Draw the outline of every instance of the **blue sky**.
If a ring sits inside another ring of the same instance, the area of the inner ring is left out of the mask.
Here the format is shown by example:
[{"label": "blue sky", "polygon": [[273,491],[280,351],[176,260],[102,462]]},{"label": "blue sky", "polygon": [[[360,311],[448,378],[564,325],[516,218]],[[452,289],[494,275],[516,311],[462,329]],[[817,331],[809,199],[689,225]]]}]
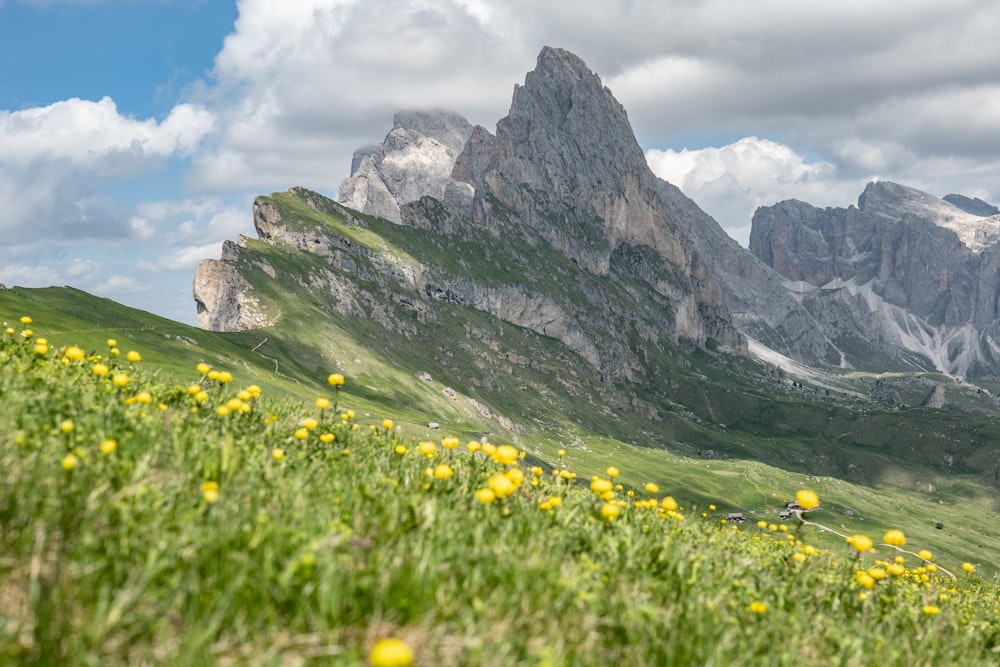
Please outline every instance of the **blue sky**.
[{"label": "blue sky", "polygon": [[0,4],[0,62],[8,63],[0,83],[0,108],[14,110],[44,105],[74,97],[96,100],[108,95],[115,100],[121,112],[141,117],[167,115],[187,85],[207,76],[227,34],[231,33],[237,16],[236,3],[199,0],[134,0],[130,2],[27,3],[9,0]]},{"label": "blue sky", "polygon": [[196,323],[191,284],[198,259],[217,258],[224,240],[253,234],[252,197],[301,184],[333,197],[349,169],[353,149],[382,140],[399,108],[447,108],[492,131],[543,45],[567,48],[583,58],[624,106],[653,171],[682,188],[745,245],[754,208],[792,197],[821,205],[849,205],[873,177],[901,182],[939,196],[955,191],[1000,202],[1000,41],[995,38],[1000,6],[990,0],[957,0],[943,9],[936,0],[873,4],[867,1],[760,0],[754,3],[671,0],[294,0],[0,0],[0,252],[0,284],[31,286],[67,284],[184,322]]}]

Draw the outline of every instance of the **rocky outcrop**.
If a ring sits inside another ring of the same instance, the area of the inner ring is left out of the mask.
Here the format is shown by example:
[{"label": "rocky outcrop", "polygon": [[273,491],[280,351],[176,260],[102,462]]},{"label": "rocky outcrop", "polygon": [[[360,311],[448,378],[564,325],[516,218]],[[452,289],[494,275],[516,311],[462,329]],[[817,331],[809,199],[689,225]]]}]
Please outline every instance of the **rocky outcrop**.
[{"label": "rocky outcrop", "polygon": [[457,155],[461,152],[473,130],[468,121],[455,113],[443,111],[401,111],[394,117],[394,126],[381,145],[359,149],[353,157],[351,175],[341,183],[338,197],[341,202],[357,211],[401,223],[401,207],[424,196],[431,196],[440,200],[465,205],[471,200],[471,188],[452,181],[451,174]]},{"label": "rocky outcrop", "polygon": [[986,202],[979,198],[972,198],[959,194],[948,194],[943,197],[944,200],[967,213],[978,216],[985,217],[994,216],[1000,214],[1000,208]]},{"label": "rocky outcrop", "polygon": [[859,363],[864,356],[878,354],[911,364],[962,376],[977,373],[996,365],[1000,293],[1000,218],[972,215],[935,196],[894,183],[878,182],[869,184],[854,207],[820,209],[799,201],[786,201],[755,212],[749,250],[793,284],[801,300],[845,356]]},{"label": "rocky outcrop", "polygon": [[242,331],[268,326],[274,322],[259,309],[259,301],[252,293],[254,288],[243,276],[233,261],[239,254],[238,246],[229,240],[223,243],[222,256],[220,260],[208,259],[202,260],[197,264],[193,287],[193,294],[197,309],[198,327],[213,331]]}]

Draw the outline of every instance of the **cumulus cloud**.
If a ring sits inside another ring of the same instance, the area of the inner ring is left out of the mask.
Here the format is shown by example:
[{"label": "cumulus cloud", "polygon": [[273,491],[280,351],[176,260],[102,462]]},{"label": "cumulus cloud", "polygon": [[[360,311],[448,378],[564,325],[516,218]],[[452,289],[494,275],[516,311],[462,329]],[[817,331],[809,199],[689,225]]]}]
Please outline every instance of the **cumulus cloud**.
[{"label": "cumulus cloud", "polygon": [[189,154],[211,129],[214,121],[211,113],[196,104],[177,104],[162,122],[154,119],[138,120],[120,114],[114,101],[105,97],[96,102],[76,98],[51,104],[12,112],[0,110],[0,141],[5,147],[0,159],[9,167],[22,168],[33,163],[65,160],[75,165],[94,167],[113,173],[142,168],[144,159]]},{"label": "cumulus cloud", "polygon": [[709,213],[742,245],[748,246],[751,218],[757,207],[792,198],[803,200],[818,206],[842,206],[854,199],[864,185],[864,180],[840,177],[834,164],[822,161],[810,163],[789,147],[771,140],[749,137],[728,145],[694,150],[651,149],[646,152],[647,162],[654,173],[677,186]]}]

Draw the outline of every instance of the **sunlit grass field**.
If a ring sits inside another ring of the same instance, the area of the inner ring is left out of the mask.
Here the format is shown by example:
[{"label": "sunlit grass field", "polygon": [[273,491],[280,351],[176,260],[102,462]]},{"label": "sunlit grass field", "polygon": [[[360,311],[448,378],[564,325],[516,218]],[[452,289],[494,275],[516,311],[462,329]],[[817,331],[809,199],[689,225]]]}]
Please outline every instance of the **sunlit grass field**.
[{"label": "sunlit grass field", "polygon": [[717,498],[673,496],[608,455],[598,462],[572,450],[541,458],[502,442],[415,437],[386,417],[355,411],[345,390],[353,379],[334,372],[310,401],[273,397],[230,369],[192,364],[187,383],[161,379],[156,365],[110,338],[97,352],[35,335],[29,316],[0,334],[0,659],[7,664],[150,665],[745,665],[988,665],[1000,659],[1000,591],[969,563],[942,559],[901,534],[844,534],[823,522],[821,509],[784,522],[773,516],[740,524],[725,520],[726,491]]}]

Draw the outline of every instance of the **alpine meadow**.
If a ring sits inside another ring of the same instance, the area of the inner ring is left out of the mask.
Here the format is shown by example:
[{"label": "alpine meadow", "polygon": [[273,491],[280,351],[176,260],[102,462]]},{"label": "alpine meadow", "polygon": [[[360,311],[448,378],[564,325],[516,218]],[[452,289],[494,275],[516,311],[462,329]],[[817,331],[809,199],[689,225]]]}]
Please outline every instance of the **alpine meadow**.
[{"label": "alpine meadow", "polygon": [[749,250],[740,246],[688,196],[650,171],[621,104],[577,55],[545,46],[493,133],[448,111],[400,111],[383,143],[360,149],[336,199],[299,186],[256,198],[251,213],[257,236],[226,241],[220,259],[201,260],[192,281],[198,328],[69,288],[0,288],[0,663],[50,665],[537,665],[996,665],[1000,659],[1000,440],[997,213],[954,195],[943,199],[894,183],[870,183],[855,207],[819,209],[793,200],[757,210]]}]

